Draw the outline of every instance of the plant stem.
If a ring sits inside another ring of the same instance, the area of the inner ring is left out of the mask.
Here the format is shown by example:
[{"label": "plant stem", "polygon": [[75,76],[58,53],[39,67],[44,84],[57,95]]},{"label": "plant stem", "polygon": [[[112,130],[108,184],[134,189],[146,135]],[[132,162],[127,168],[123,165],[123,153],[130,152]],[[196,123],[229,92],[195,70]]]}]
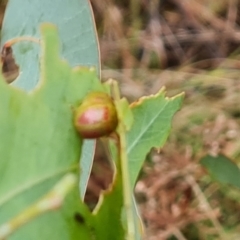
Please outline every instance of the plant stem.
[{"label": "plant stem", "polygon": [[124,206],[126,211],[127,225],[127,240],[134,240],[135,238],[135,231],[134,218],[132,202],[132,191],[130,183],[129,168],[127,156],[126,145],[126,133],[125,126],[124,126],[121,114],[121,109],[118,108],[118,104],[117,104],[120,100],[120,94],[118,85],[116,81],[112,81],[113,89],[113,95],[115,100],[119,115],[119,124],[118,128],[120,143],[120,161],[122,178],[123,190]]}]

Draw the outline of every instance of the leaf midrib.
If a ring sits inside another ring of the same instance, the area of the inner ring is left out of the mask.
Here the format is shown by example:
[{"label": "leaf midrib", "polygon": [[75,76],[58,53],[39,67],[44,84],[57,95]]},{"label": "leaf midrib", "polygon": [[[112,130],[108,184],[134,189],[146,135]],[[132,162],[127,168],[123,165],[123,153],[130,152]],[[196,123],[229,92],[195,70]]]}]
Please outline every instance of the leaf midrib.
[{"label": "leaf midrib", "polygon": [[157,115],[156,113],[156,116],[152,118],[152,120],[148,123],[150,124],[147,124],[143,131],[142,130],[136,139],[135,137],[135,139],[127,150],[127,154],[129,155],[132,150],[137,144],[139,141],[139,140],[147,131],[155,120],[163,111],[168,103],[169,102],[165,102],[165,103],[161,109]]}]

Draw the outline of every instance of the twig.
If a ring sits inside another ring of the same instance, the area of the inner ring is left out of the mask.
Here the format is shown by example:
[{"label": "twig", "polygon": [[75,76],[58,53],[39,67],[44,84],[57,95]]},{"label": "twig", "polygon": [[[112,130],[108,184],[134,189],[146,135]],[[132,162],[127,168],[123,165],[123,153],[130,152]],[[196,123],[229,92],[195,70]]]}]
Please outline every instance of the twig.
[{"label": "twig", "polygon": [[220,239],[225,240],[227,239],[226,233],[224,231],[221,225],[214,215],[213,214],[212,215],[213,211],[210,205],[204,195],[198,184],[197,184],[195,180],[192,175],[191,177],[189,174],[185,176],[186,181],[189,183],[193,190],[199,202],[205,210],[206,215],[207,215],[212,222],[215,228],[218,232]]},{"label": "twig", "polygon": [[165,40],[167,42],[172,46],[173,50],[175,53],[180,62],[183,62],[187,60],[184,52],[178,40],[175,36],[175,35],[172,31],[170,27],[169,27],[167,23],[164,19],[165,18],[161,18],[161,21],[163,21],[165,25],[165,30],[167,34],[164,34]]},{"label": "twig", "polygon": [[179,240],[187,240],[179,229],[175,227],[172,228],[173,235],[175,235],[175,237]]},{"label": "twig", "polygon": [[228,6],[227,19],[225,26],[225,27],[221,42],[221,47],[220,47],[224,53],[226,55],[229,46],[225,43],[228,41],[229,36],[233,31],[234,27],[235,29],[235,24],[237,17],[237,1],[235,0],[229,0]]}]

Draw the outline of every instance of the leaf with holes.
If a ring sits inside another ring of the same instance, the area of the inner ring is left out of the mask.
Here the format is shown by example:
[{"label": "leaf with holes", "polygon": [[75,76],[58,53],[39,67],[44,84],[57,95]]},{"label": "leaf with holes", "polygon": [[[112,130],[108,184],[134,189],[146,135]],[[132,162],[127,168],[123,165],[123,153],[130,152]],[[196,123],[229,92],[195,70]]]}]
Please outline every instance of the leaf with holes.
[{"label": "leaf with holes", "polygon": [[[64,175],[68,172],[78,172],[79,167],[78,163],[81,153],[82,139],[80,138],[73,125],[73,111],[75,107],[79,105],[89,91],[104,91],[104,88],[100,82],[94,69],[83,68],[79,68],[72,69],[66,61],[61,59],[60,52],[60,43],[56,28],[50,24],[44,24],[41,29],[42,33],[42,41],[41,48],[43,52],[41,62],[41,78],[37,88],[30,92],[26,92],[15,87],[6,84],[1,76],[0,81],[0,174],[1,178],[0,185],[0,225],[8,221],[17,214],[40,198],[53,187],[54,184]],[[8,239],[24,239],[19,236],[27,236],[31,239],[70,239],[76,232],[76,228],[72,221],[68,221],[65,214],[58,213],[54,214],[47,214],[42,217],[36,218],[31,224],[27,224]],[[78,208],[68,206],[71,212],[78,211]],[[41,236],[38,234],[41,228]]]},{"label": "leaf with holes", "polygon": [[[67,60],[72,67],[77,66],[82,66],[95,67],[98,73],[100,72],[99,49],[98,50],[97,34],[95,30],[95,24],[89,0],[71,0],[71,5],[68,0],[40,0],[20,0],[8,0],[7,7],[4,16],[1,32],[1,45],[13,38],[29,36],[39,38],[40,34],[39,27],[41,23],[50,22],[57,26],[62,44],[61,51],[61,56]],[[39,45],[28,41],[22,41],[17,43],[13,46],[14,54],[17,63],[20,67],[21,74],[13,84],[25,90],[31,91],[36,85],[40,79],[39,60],[40,49]],[[95,141],[91,140],[84,142],[80,165],[84,170],[80,177],[80,187],[82,198],[85,193],[87,183],[91,169],[95,145]]]},{"label": "leaf with holes", "polygon": [[129,161],[130,176],[131,180],[131,185],[134,186],[136,180],[144,161],[147,154],[153,146],[154,147],[159,148],[163,146],[166,141],[170,131],[171,127],[171,122],[174,115],[179,109],[181,105],[184,95],[180,94],[176,96],[171,98],[165,97],[165,90],[161,89],[158,94],[147,97],[144,97],[131,105],[134,117],[134,124],[130,131],[127,134],[127,153]]}]

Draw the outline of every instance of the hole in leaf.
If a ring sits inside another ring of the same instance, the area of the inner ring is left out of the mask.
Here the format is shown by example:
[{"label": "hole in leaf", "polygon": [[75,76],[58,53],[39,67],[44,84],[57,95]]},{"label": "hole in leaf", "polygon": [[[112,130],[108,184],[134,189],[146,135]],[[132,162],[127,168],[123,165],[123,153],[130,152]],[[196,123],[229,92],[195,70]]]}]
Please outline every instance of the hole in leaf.
[{"label": "hole in leaf", "polygon": [[74,215],[74,219],[81,224],[83,224],[85,221],[83,217],[80,213],[75,213]]},{"label": "hole in leaf", "polygon": [[114,171],[111,165],[111,160],[110,160],[103,143],[99,140],[97,140],[96,144],[96,148],[93,165],[90,177],[88,184],[86,193],[84,201],[88,206],[90,210],[93,210],[98,202],[101,191],[104,190],[108,189],[113,180]]},{"label": "hole in leaf", "polygon": [[13,54],[12,47],[7,45],[4,45],[1,54],[2,72],[2,73],[7,83],[11,83],[18,77],[19,73],[19,67],[16,63]]}]

